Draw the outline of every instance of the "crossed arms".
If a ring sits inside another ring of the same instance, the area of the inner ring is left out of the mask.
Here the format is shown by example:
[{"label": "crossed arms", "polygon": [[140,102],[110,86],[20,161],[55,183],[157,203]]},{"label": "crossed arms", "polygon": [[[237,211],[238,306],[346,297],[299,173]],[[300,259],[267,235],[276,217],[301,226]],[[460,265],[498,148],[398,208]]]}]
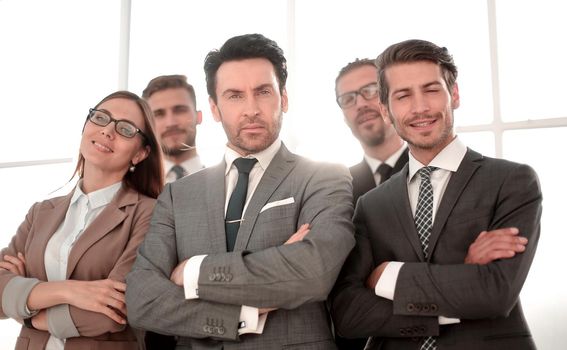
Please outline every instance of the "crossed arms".
[{"label": "crossed arms", "polygon": [[[177,266],[189,258],[183,251],[191,247],[178,246],[179,237],[188,237],[193,240],[210,239],[211,234],[207,232],[176,232],[171,187],[167,186],[158,200],[149,233],[141,247],[134,268],[127,278],[128,288],[126,294],[130,321],[134,326],[162,333],[195,338],[212,337],[209,333],[203,331],[203,326],[211,319],[222,320],[224,332],[213,337],[224,340],[237,340],[239,315],[242,305],[260,308],[276,308],[293,309],[307,303],[325,300],[336,279],[344,260],[354,245],[352,216],[352,200],[350,176],[345,168],[319,165],[310,176],[296,180],[304,185],[294,197],[299,209],[295,215],[286,219],[295,222],[295,230],[302,224],[310,224],[310,232],[303,240],[288,244],[283,244],[294,232],[289,232],[287,238],[259,250],[215,253],[206,250],[198,253],[208,255],[201,264],[199,278],[199,299],[186,300],[182,287],[172,282],[170,277]],[[232,279],[222,282],[209,280],[209,275],[223,268],[230,271]],[[273,229],[269,224],[254,229],[252,240],[270,236],[265,230]],[[207,203],[196,203],[194,208],[199,208]]]}]

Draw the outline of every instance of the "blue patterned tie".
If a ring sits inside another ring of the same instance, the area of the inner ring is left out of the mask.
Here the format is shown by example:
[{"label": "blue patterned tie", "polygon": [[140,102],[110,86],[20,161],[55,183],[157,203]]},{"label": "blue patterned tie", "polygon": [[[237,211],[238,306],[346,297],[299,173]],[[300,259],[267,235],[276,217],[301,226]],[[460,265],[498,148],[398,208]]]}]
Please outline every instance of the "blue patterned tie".
[{"label": "blue patterned tie", "polygon": [[237,158],[233,163],[238,170],[238,179],[229,201],[225,218],[225,229],[228,252],[233,251],[240,224],[242,220],[242,216],[247,194],[249,178],[249,174],[257,161],[257,158]]},{"label": "blue patterned tie", "polygon": [[[417,173],[420,175],[421,181],[419,189],[418,201],[414,220],[425,258],[427,259],[429,252],[429,240],[433,224],[433,190],[431,182],[431,173],[439,168],[436,167],[428,166],[420,169]],[[435,337],[424,337],[424,338],[419,350],[436,350],[436,342]]]}]

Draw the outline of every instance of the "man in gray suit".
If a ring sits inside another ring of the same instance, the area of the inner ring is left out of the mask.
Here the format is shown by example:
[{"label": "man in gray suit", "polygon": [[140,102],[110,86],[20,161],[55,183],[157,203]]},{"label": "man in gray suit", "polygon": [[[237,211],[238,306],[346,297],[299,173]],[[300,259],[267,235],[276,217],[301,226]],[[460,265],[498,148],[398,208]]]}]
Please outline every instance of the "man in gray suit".
[{"label": "man in gray suit", "polygon": [[285,57],[276,43],[256,33],[230,38],[219,50],[211,51],[204,62],[210,104],[215,120],[221,122],[228,139],[224,162],[167,185],[158,200],[149,232],[140,248],[135,265],[127,278],[127,295],[128,319],[133,326],[178,337],[177,349],[335,349],[325,301],[348,254],[354,245],[352,217],[353,212],[351,179],[346,167],[309,161],[288,151],[279,138],[282,114],[287,111],[288,101],[285,85],[287,74]]},{"label": "man in gray suit", "polygon": [[393,124],[400,136],[409,143],[409,164],[389,181],[359,198],[354,217],[357,244],[345,264],[331,298],[333,319],[340,334],[353,337],[371,336],[366,349],[535,349],[534,344],[519,303],[519,295],[535,253],[540,231],[541,193],[536,174],[529,166],[483,156],[465,147],[453,130],[453,111],[460,105],[456,66],[446,49],[426,41],[410,40],[389,46],[377,59],[382,114],[386,122]]}]

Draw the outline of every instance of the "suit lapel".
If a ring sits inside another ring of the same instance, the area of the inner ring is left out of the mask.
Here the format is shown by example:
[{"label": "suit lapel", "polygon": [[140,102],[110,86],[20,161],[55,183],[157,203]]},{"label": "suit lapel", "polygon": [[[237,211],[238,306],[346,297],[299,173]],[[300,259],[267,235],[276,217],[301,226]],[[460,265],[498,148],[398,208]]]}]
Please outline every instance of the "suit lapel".
[{"label": "suit lapel", "polygon": [[466,186],[473,175],[480,166],[477,162],[478,160],[482,159],[482,155],[469,149],[456,172],[452,174],[436,214],[429,243],[430,259],[433,254],[436,244],[440,236],[442,228],[444,227],[447,220],[457,201],[466,187]]},{"label": "suit lapel", "polygon": [[94,221],[88,226],[72,248],[70,253],[67,268],[67,274],[66,278],[69,279],[78,262],[87,250],[94,244],[110,232],[117,226],[124,221],[127,215],[122,209],[126,206],[134,204],[138,201],[139,194],[133,191],[122,187],[117,193],[114,199],[108,204]]},{"label": "suit lapel", "polygon": [[394,203],[395,209],[399,223],[403,231],[420,261],[424,261],[424,256],[418,236],[413,217],[409,200],[407,181],[409,166],[405,165],[401,171],[390,178],[389,182],[393,189],[389,193],[391,203]]},{"label": "suit lapel", "polygon": [[408,154],[409,150],[407,147],[402,154],[401,154],[393,168],[393,173],[396,173],[400,171],[408,162],[409,158]]},{"label": "suit lapel", "polygon": [[[70,201],[73,195],[74,191],[71,191],[68,195],[50,200],[46,206],[38,214],[34,224],[35,228],[34,244],[30,246],[28,254],[44,257],[47,244],[64,219],[69,206]],[[38,277],[46,282],[47,278],[44,259],[38,259],[40,275]]]},{"label": "suit lapel", "polygon": [[208,231],[210,235],[211,252],[227,252],[226,237],[224,221],[225,214],[224,210],[225,202],[225,174],[226,164],[224,160],[219,165],[203,170],[211,172],[206,178],[206,195],[208,226]]},{"label": "suit lapel", "polygon": [[296,157],[288,151],[286,147],[282,144],[280,149],[276,154],[261,179],[250,201],[244,214],[244,220],[241,224],[238,234],[235,246],[235,251],[244,250],[248,244],[253,229],[261,209],[268,201],[274,192],[288,175],[295,165]]}]

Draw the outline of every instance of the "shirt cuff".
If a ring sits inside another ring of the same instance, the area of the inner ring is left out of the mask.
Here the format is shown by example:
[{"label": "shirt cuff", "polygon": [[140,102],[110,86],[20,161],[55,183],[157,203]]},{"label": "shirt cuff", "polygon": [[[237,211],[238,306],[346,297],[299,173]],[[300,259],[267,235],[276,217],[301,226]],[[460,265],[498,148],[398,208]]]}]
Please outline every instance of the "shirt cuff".
[{"label": "shirt cuff", "polygon": [[2,294],[2,309],[5,315],[14,319],[22,319],[29,318],[35,315],[39,311],[30,311],[27,306],[27,301],[32,289],[41,281],[35,278],[28,278],[20,276],[15,276],[7,283]]},{"label": "shirt cuff", "polygon": [[395,288],[397,280],[400,270],[404,263],[402,262],[396,262],[394,261],[387,264],[382,274],[375,287],[375,293],[376,295],[390,300],[394,300],[394,296]]},{"label": "shirt cuff", "polygon": [[268,313],[265,313],[259,316],[259,309],[254,307],[243,305],[240,313],[238,335],[247,334],[262,334],[267,317]]},{"label": "shirt cuff", "polygon": [[183,273],[184,280],[183,280],[185,295],[185,299],[198,299],[198,283],[200,271],[200,267],[204,258],[208,255],[197,255],[190,258],[185,265]]},{"label": "shirt cuff", "polygon": [[47,321],[48,325],[49,333],[55,337],[61,339],[63,339],[80,336],[80,335],[74,323],[70,314],[69,305],[67,304],[61,304],[47,309]]},{"label": "shirt cuff", "polygon": [[439,325],[446,325],[460,323],[460,319],[456,318],[450,318],[442,316],[438,316],[438,319]]}]

